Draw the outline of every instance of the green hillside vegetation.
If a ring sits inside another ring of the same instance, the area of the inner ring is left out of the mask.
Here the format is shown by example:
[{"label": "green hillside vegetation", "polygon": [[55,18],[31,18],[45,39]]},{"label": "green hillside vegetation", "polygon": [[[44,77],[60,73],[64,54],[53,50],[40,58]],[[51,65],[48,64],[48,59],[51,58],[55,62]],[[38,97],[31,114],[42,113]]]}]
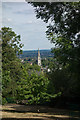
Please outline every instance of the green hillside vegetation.
[{"label": "green hillside vegetation", "polygon": [[[24,58],[29,57],[27,58],[32,58],[36,57],[37,59],[38,54],[38,50],[32,50],[28,51],[22,51],[24,52],[20,55],[19,56],[20,58]],[[51,50],[40,50],[41,57],[44,58],[49,57],[53,57],[53,53],[51,53]]]}]

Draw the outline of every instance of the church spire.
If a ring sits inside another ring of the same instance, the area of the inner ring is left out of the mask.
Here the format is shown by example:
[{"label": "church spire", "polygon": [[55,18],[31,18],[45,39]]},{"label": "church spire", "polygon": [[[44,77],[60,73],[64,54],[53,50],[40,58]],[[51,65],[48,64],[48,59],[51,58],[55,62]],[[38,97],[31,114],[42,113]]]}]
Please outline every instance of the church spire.
[{"label": "church spire", "polygon": [[38,65],[41,66],[41,61],[39,48],[38,49]]}]

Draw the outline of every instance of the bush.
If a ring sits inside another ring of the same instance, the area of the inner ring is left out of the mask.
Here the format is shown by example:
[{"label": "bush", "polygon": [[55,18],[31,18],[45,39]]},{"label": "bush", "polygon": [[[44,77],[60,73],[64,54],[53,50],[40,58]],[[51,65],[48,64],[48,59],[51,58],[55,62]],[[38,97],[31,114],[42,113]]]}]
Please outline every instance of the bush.
[{"label": "bush", "polygon": [[7,102],[6,98],[2,98],[2,105],[7,104]]},{"label": "bush", "polygon": [[15,103],[15,98],[11,97],[7,97],[9,98],[6,98],[7,102],[10,103]]}]

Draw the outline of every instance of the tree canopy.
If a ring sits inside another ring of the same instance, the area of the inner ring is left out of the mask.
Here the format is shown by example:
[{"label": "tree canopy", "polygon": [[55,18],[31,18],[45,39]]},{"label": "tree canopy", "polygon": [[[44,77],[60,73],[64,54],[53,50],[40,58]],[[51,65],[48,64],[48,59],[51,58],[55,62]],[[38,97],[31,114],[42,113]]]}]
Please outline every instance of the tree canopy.
[{"label": "tree canopy", "polygon": [[62,36],[67,38],[68,39],[75,39],[75,35],[80,32],[80,21],[79,23],[80,19],[80,2],[74,2],[76,3],[72,2],[73,3],[67,2],[68,3],[62,2],[46,2],[48,3],[44,2],[33,2],[35,3],[30,3],[31,5],[35,7],[35,11],[36,15],[37,18],[41,18],[44,22],[46,22],[50,23],[48,27],[47,25],[48,31],[47,29],[47,34],[49,33],[50,36],[50,33],[56,34],[58,36]]},{"label": "tree canopy", "polygon": [[2,34],[2,39],[1,37],[2,41],[2,86],[3,90],[2,88],[3,97],[8,97],[10,96],[15,97],[16,94],[17,84],[18,79],[20,79],[22,74],[21,64],[19,58],[18,60],[17,55],[22,51],[21,49],[23,45],[19,42],[21,41],[20,39],[20,35],[15,34],[14,30],[13,32],[11,28],[7,27],[3,27],[0,31],[0,34]]},{"label": "tree canopy", "polygon": [[[3,27],[0,32],[2,35],[2,63],[3,61],[2,70],[2,90],[3,104],[7,102],[10,103],[10,102],[14,102],[18,101],[20,104],[24,100],[29,101],[24,104],[40,104],[50,100],[51,94],[52,93],[48,94],[48,90],[47,92],[49,82],[48,78],[43,74],[42,73],[39,66],[35,64],[32,66],[29,64],[25,62],[26,63],[22,63],[20,59],[18,58],[18,54],[22,53],[21,52],[21,49],[23,45],[20,42],[20,35],[17,35],[11,28],[7,27]],[[54,97],[54,94],[53,95]]]},{"label": "tree canopy", "polygon": [[[79,56],[80,50],[80,21],[79,23],[80,19],[80,2],[71,2],[73,3],[67,2],[68,3],[64,2],[37,2],[33,3],[29,3],[35,8],[36,17],[38,18],[41,18],[44,22],[48,22],[50,24],[47,26],[47,30],[46,33],[47,37],[50,41],[51,42],[55,44],[55,48],[54,50],[55,54],[54,54],[57,59],[58,57],[59,61],[60,61],[64,63],[64,65],[67,61],[68,63],[72,61],[72,60],[74,61],[73,63],[74,65],[74,62],[79,63],[80,59],[80,54]],[[79,64],[78,65],[79,67]]]},{"label": "tree canopy", "polygon": [[[55,47],[52,48],[52,52],[54,53],[54,58],[56,62],[54,63],[53,62],[51,76],[51,79],[49,74],[49,77],[54,85],[55,86],[55,90],[63,91],[63,94],[66,95],[65,91],[65,87],[67,92],[68,90],[68,96],[69,94],[72,96],[79,96],[80,92],[79,85],[80,87],[80,76],[79,78],[80,70],[79,72],[80,64],[80,21],[80,2],[43,2],[30,2],[30,3],[35,9],[35,11],[37,19],[40,18],[45,22],[49,24],[47,27],[47,29],[46,33],[47,37],[50,41],[50,42],[55,44]],[[67,85],[68,86],[70,87],[66,89]],[[62,77],[63,75],[64,77],[64,78]],[[59,81],[60,79],[60,83]],[[66,86],[64,87],[62,86]],[[56,66],[55,64],[56,63]]]}]

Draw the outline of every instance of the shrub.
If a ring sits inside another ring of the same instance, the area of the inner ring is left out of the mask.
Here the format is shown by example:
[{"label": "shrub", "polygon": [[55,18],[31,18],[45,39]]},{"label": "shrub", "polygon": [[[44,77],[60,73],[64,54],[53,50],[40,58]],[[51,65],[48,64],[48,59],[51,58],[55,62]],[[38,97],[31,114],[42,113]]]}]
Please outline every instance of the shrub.
[{"label": "shrub", "polygon": [[2,105],[7,104],[7,102],[6,98],[2,98]]}]

